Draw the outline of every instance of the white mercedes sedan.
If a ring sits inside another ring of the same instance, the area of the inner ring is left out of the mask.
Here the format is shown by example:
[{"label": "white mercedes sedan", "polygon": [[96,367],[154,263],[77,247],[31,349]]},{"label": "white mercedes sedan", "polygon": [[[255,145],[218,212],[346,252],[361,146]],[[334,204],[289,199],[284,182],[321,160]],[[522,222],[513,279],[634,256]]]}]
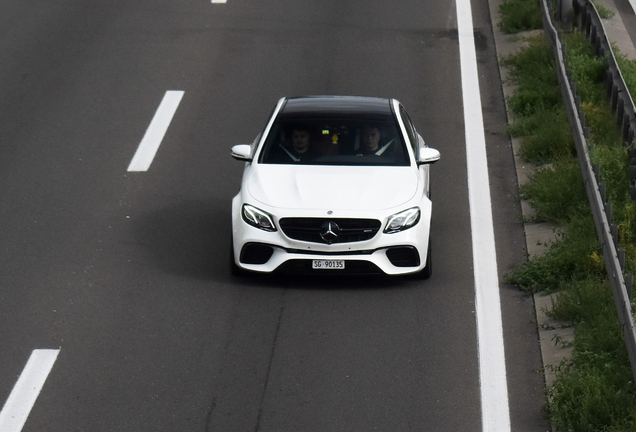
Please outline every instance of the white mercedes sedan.
[{"label": "white mercedes sedan", "polygon": [[245,162],[241,188],[232,203],[231,268],[233,275],[247,271],[268,273],[276,271],[323,274],[382,274],[393,275],[416,274],[424,279],[430,277],[432,270],[430,232],[432,207],[429,179],[430,164],[440,160],[440,152],[428,147],[417,132],[402,105],[395,99],[342,96],[280,98],[264,130],[251,144],[236,144],[230,152],[234,158]]}]

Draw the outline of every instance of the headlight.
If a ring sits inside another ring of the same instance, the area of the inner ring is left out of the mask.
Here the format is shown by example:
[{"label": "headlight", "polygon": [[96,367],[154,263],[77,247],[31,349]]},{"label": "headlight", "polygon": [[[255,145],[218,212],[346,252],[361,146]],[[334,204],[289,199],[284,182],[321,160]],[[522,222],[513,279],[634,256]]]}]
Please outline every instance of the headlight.
[{"label": "headlight", "polygon": [[393,233],[405,230],[415,225],[419,222],[420,216],[420,210],[418,207],[414,207],[396,214],[389,217],[384,233]]},{"label": "headlight", "polygon": [[277,231],[277,229],[273,222],[271,215],[255,207],[248,204],[244,204],[242,208],[242,215],[245,222],[257,228],[267,231]]}]

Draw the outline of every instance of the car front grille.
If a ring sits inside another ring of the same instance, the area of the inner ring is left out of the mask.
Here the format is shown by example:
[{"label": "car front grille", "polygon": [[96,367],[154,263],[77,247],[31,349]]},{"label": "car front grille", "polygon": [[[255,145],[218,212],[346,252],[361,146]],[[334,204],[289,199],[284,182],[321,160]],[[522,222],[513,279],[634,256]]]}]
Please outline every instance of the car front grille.
[{"label": "car front grille", "polygon": [[303,241],[328,244],[357,242],[371,239],[376,235],[381,226],[381,221],[373,219],[324,218],[283,218],[278,222],[282,230],[289,238]]}]

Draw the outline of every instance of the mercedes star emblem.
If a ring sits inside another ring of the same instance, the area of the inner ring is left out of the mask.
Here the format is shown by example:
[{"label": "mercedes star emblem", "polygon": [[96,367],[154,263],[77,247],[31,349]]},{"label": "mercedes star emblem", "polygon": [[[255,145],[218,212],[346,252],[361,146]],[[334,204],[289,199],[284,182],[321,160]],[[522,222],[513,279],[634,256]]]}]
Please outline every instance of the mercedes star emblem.
[{"label": "mercedes star emblem", "polygon": [[340,230],[337,224],[334,222],[329,221],[322,224],[319,230],[321,238],[327,243],[329,244],[333,243],[337,240],[339,231]]}]

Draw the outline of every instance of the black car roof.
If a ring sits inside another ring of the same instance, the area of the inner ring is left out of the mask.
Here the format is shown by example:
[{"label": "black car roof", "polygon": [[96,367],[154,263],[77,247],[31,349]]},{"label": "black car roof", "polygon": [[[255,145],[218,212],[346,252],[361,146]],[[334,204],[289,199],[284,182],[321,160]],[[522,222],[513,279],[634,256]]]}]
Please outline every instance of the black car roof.
[{"label": "black car roof", "polygon": [[362,119],[374,118],[385,119],[388,117],[393,117],[390,100],[382,98],[353,96],[311,96],[307,97],[288,98],[280,112],[279,117],[285,119],[326,117],[358,117]]}]

